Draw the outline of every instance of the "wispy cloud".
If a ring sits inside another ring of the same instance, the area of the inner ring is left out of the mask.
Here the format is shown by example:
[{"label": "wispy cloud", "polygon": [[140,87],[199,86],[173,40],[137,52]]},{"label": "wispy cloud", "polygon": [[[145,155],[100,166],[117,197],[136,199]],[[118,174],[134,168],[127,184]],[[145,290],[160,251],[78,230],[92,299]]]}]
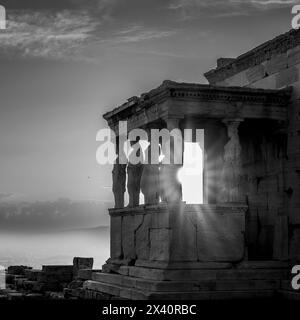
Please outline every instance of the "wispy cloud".
[{"label": "wispy cloud", "polygon": [[3,203],[13,202],[18,201],[22,201],[24,199],[24,195],[22,194],[18,194],[10,193],[0,192],[0,204]]},{"label": "wispy cloud", "polygon": [[264,5],[289,5],[299,3],[299,0],[251,0],[252,3]]},{"label": "wispy cloud", "polygon": [[107,37],[105,37],[99,40],[99,43],[105,43],[111,45],[115,45],[133,43],[169,37],[176,34],[176,30],[160,30],[151,28],[147,28],[137,25],[135,25],[130,27],[116,31],[112,33]]},{"label": "wispy cloud", "polygon": [[53,59],[60,59],[93,61],[95,60],[85,57],[83,52],[89,44],[100,44],[103,46],[115,46],[119,45],[164,38],[172,36],[177,31],[171,30],[163,30],[135,24],[125,27],[117,25],[106,9],[100,14],[93,14],[89,11],[70,10],[56,11],[45,10],[41,11],[24,11],[17,10],[10,12],[7,23],[7,30],[0,32],[0,43],[2,54],[12,56],[16,55],[24,57],[33,57]]},{"label": "wispy cloud", "polygon": [[17,53],[23,56],[28,56],[48,58],[57,58],[70,57],[68,54],[74,53],[74,51],[78,51],[91,36],[101,22],[95,21],[86,13],[77,11],[73,12],[68,10],[58,12],[44,11],[38,11],[34,12],[30,11],[15,11],[10,13],[7,22],[7,30],[0,32],[0,44],[3,52],[10,53]]},{"label": "wispy cloud", "polygon": [[221,17],[241,16],[253,14],[256,10],[264,10],[268,8],[278,8],[283,7],[297,3],[299,3],[299,0],[213,0],[215,1],[207,0],[173,0],[168,7],[170,10],[177,11],[180,15],[183,20],[192,19],[201,16],[207,16],[216,18]]}]

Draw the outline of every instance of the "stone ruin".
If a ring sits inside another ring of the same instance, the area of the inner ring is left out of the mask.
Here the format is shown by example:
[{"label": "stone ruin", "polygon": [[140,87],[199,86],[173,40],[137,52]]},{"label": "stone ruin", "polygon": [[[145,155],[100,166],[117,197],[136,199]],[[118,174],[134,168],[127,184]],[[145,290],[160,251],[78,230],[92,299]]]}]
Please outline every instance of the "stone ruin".
[{"label": "stone ruin", "polygon": [[[109,210],[111,221],[111,254],[101,272],[90,271],[82,290],[91,296],[96,293],[124,299],[196,299],[200,300],[219,299],[271,297],[276,293],[289,298],[299,298],[299,294],[292,290],[290,283],[291,266],[300,262],[300,134],[300,81],[300,31],[292,30],[235,59],[219,59],[217,68],[205,73],[209,85],[165,81],[157,88],[137,98],[130,99],[123,105],[104,115],[110,128],[118,135],[118,121],[128,121],[128,131],[140,127],[148,132],[152,129],[204,129],[204,153],[203,204],[188,204],[182,201],[182,189],[176,178],[180,165],[127,165],[116,163],[113,170],[113,191],[115,198],[115,208]],[[124,195],[127,189],[129,197],[129,205],[124,207]],[[144,196],[146,202],[140,205],[140,191]]]},{"label": "stone ruin", "polygon": [[89,258],[75,257],[73,260],[73,265],[45,265],[40,269],[34,269],[28,266],[9,266],[5,272],[6,282],[5,288],[0,287],[0,300],[22,301],[39,300],[51,299],[58,300],[73,298],[69,293],[75,289],[82,288],[84,281],[80,275],[81,270],[91,270],[93,266],[93,258]]}]

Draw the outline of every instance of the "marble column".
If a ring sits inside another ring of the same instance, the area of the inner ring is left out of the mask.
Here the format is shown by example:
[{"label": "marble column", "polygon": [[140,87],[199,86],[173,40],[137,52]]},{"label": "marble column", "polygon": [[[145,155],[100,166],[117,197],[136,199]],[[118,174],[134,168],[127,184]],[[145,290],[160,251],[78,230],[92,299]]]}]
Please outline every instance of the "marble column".
[{"label": "marble column", "polygon": [[[179,143],[171,137],[170,146],[170,164],[161,164],[160,169],[160,186],[162,191],[162,195],[161,197],[163,201],[170,203],[174,202],[178,202],[182,200],[182,188],[181,184],[178,180],[177,173],[178,175],[178,171],[182,166],[182,164],[176,164],[174,163],[176,147],[175,149],[175,143]],[[173,129],[179,129],[179,123],[180,119],[166,119],[167,126],[167,130],[168,129],[170,133]],[[183,159],[183,147],[181,144],[181,156]],[[180,143],[183,144],[183,137]]]},{"label": "marble column", "polygon": [[242,120],[240,119],[232,119],[228,120],[223,120],[227,127],[228,136],[229,140],[224,148],[224,163],[222,171],[221,180],[221,190],[219,200],[219,202],[227,203],[240,202],[242,201],[241,194],[241,178],[242,172],[241,157],[241,153],[242,149],[240,143],[238,131],[239,126]]}]

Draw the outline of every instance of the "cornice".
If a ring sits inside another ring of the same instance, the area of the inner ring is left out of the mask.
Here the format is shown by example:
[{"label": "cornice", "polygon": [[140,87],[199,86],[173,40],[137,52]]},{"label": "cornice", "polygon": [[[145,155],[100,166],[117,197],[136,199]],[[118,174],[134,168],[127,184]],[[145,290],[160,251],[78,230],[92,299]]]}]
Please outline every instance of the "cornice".
[{"label": "cornice", "polygon": [[113,123],[137,114],[153,106],[158,105],[169,99],[176,100],[194,101],[205,102],[246,103],[282,106],[286,106],[291,94],[291,88],[279,90],[270,90],[241,87],[223,87],[208,85],[188,83],[179,83],[167,80],[162,83],[159,87],[148,92],[133,100],[129,101],[110,112],[106,113],[103,117],[109,123]]},{"label": "cornice", "polygon": [[284,53],[293,48],[300,45],[300,30],[295,30],[293,29],[288,32],[278,36],[271,40],[266,42],[250,51],[246,53],[241,55],[231,62],[224,66],[211,70],[204,74],[208,81],[212,84],[222,81],[234,75],[247,69],[255,66],[260,64],[265,61],[270,59],[272,55]]}]

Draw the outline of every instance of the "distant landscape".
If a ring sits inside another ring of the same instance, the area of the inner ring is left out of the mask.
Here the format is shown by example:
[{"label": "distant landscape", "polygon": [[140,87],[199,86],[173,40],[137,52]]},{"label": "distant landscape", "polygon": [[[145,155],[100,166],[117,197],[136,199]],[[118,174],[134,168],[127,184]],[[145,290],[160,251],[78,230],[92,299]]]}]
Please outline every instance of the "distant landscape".
[{"label": "distant landscape", "polygon": [[109,218],[107,208],[111,206],[107,203],[88,201],[72,201],[68,199],[61,199],[51,202],[0,202],[0,265],[7,267],[11,265],[26,265],[38,268],[46,264],[72,264],[73,256],[94,257],[94,268],[101,268],[105,261],[109,256]]},{"label": "distant landscape", "polygon": [[64,230],[86,228],[92,228],[100,226],[108,226],[109,224],[108,208],[110,205],[106,203],[89,201],[78,201],[74,202],[68,199],[59,199],[52,202],[0,202],[0,230],[23,230],[35,231],[50,230]]}]

